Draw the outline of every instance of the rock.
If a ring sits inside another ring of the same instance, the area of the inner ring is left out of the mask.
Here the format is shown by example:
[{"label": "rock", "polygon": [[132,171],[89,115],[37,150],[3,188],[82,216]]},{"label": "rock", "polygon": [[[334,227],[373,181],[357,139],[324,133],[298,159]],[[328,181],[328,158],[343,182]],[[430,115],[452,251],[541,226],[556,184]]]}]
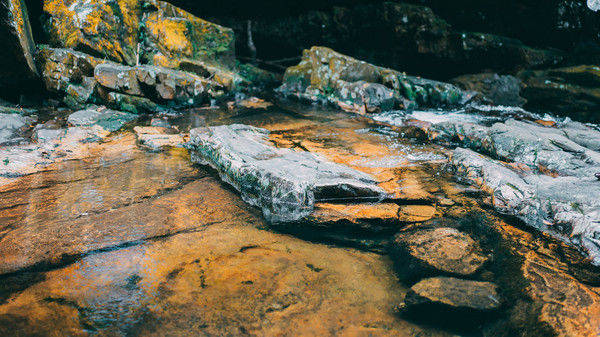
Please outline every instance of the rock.
[{"label": "rock", "polygon": [[422,222],[427,221],[433,218],[436,211],[435,207],[426,205],[405,205],[400,207],[398,214],[398,217],[400,221],[407,223]]},{"label": "rock", "polygon": [[548,111],[565,116],[569,116],[577,120],[589,122],[600,122],[600,116],[597,112],[600,108],[600,67],[589,65],[581,65],[571,67],[538,71],[526,71],[519,74],[525,84],[521,95],[528,100],[526,108],[535,111]]},{"label": "rock", "polygon": [[588,197],[600,193],[600,187],[595,181],[592,175],[585,177],[577,177],[569,176],[553,178],[548,176],[532,174],[523,174],[523,177],[503,163],[485,157],[472,151],[458,148],[455,152],[452,161],[458,172],[493,194],[493,204],[496,209],[503,213],[515,216],[531,226],[551,234],[583,250],[595,264],[600,264],[600,227],[597,223],[600,219],[600,204],[597,199]]},{"label": "rock", "polygon": [[48,32],[54,45],[63,48],[70,48],[101,57],[106,57],[113,61],[132,66],[140,64],[140,61],[146,61],[153,65],[170,66],[165,60],[190,59],[204,60],[208,59],[232,65],[234,51],[233,46],[234,36],[231,30],[200,19],[176,7],[164,2],[152,0],[112,0],[108,2],[94,0],[90,1],[75,0],[63,1],[51,1],[44,2],[44,12],[48,16],[47,25]]},{"label": "rock", "polygon": [[97,82],[104,87],[119,92],[130,95],[143,96],[138,79],[136,69],[131,67],[108,63],[98,65],[94,69],[94,77]]},{"label": "rock", "polygon": [[[498,310],[502,304],[502,300],[497,291],[497,285],[487,282],[482,282],[445,277],[436,277],[422,280],[413,286],[407,294],[404,301],[405,310],[412,310],[422,307],[434,307],[453,312],[459,311],[490,312]],[[430,310],[429,314],[434,314]],[[469,317],[464,317],[467,321]]]},{"label": "rock", "polygon": [[391,246],[394,261],[401,276],[409,281],[439,275],[470,276],[478,272],[488,259],[482,252],[481,248],[470,236],[452,228],[424,228],[417,227],[402,231],[395,236]]},{"label": "rock", "polygon": [[181,134],[172,134],[168,128],[154,126],[148,127],[143,127],[137,126],[133,128],[139,143],[153,151],[158,151],[166,147],[182,147],[186,140]]},{"label": "rock", "polygon": [[23,0],[2,0],[0,3],[2,10],[0,14],[0,45],[3,47],[0,53],[0,86],[4,91],[14,91],[29,81],[36,78],[38,74],[37,68],[34,59],[36,49],[32,34],[27,8]]},{"label": "rock", "polygon": [[34,122],[34,118],[19,115],[15,114],[10,114],[0,113],[0,145],[7,145],[13,143],[17,143],[24,140],[23,137],[24,133],[30,128],[32,123]]},{"label": "rock", "polygon": [[287,69],[284,78],[284,84],[277,90],[285,95],[297,97],[311,101],[324,101],[338,105],[345,109],[363,113],[390,110],[398,108],[457,106],[463,104],[471,98],[469,94],[450,84],[413,77],[393,70],[375,66],[341,54],[324,47],[315,47],[304,51],[302,61],[296,66]]},{"label": "rock", "polygon": [[521,80],[513,76],[488,73],[483,74],[465,75],[454,78],[451,82],[465,90],[472,91],[476,91],[482,93],[493,105],[514,106],[523,106],[526,102],[526,100],[520,96],[521,84]]},{"label": "rock", "polygon": [[198,18],[183,10],[165,2],[159,1],[149,1],[153,10],[143,16],[142,22],[144,29],[144,47],[145,51],[144,58],[148,64],[153,64],[158,66],[179,67],[178,60],[196,60],[217,62],[232,67],[235,59],[235,38],[232,30]]},{"label": "rock", "polygon": [[128,113],[102,108],[95,109],[91,109],[76,111],[67,118],[68,123],[74,126],[89,126],[96,125],[109,132],[114,132],[120,130],[122,127],[138,118],[136,115]]},{"label": "rock", "polygon": [[307,152],[299,152],[288,149],[276,148],[268,143],[269,131],[245,125],[230,125],[195,129],[190,132],[190,142],[188,146],[192,152],[192,160],[197,163],[210,165],[217,170],[222,179],[238,190],[246,201],[262,209],[265,218],[274,223],[296,221],[312,213],[316,202],[339,200],[376,200],[385,198],[385,192],[378,186],[371,176],[342,165],[333,163]]},{"label": "rock", "polygon": [[509,119],[504,122],[498,122],[489,127],[482,125],[454,120],[433,125],[430,131],[432,138],[442,142],[449,142],[459,140],[463,145],[482,152],[491,154],[496,158],[521,164],[537,171],[546,171],[560,175],[565,175],[583,177],[590,177],[595,171],[594,166],[600,165],[600,153],[595,150],[598,145],[596,140],[600,137],[600,132],[578,123],[566,122],[554,127],[546,127],[533,123]]}]

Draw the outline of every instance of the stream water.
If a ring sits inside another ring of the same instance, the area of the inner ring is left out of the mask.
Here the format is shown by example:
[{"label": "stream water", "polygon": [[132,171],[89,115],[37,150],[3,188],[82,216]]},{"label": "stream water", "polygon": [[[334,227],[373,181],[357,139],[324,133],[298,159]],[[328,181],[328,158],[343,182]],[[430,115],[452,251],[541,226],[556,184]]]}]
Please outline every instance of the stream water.
[{"label": "stream water", "polygon": [[244,203],[235,191],[221,181],[213,170],[191,164],[187,150],[176,148],[156,153],[139,148],[133,131],[127,130],[108,137],[101,149],[81,159],[64,161],[0,187],[0,336],[243,336],[331,336],[417,336],[480,335],[490,330],[509,331],[519,328],[535,330],[534,315],[577,315],[572,321],[590,321],[598,311],[594,297],[583,306],[556,292],[569,290],[576,297],[580,288],[592,298],[598,290],[578,282],[576,263],[567,263],[564,256],[575,256],[567,247],[544,236],[526,231],[518,222],[504,219],[485,206],[485,195],[457,181],[446,167],[448,149],[405,139],[394,129],[359,116],[315,108],[276,105],[265,109],[194,109],[167,119],[183,133],[195,127],[239,123],[270,129],[272,143],[276,146],[309,151],[373,175],[405,213],[407,224],[439,223],[468,232],[494,257],[479,278],[497,283],[506,302],[501,312],[486,322],[470,326],[440,322],[439,317],[418,317],[403,315],[397,308],[411,284],[399,280],[392,259],[384,252],[394,232],[373,233],[308,225],[300,228],[271,228],[262,218],[259,211]]}]

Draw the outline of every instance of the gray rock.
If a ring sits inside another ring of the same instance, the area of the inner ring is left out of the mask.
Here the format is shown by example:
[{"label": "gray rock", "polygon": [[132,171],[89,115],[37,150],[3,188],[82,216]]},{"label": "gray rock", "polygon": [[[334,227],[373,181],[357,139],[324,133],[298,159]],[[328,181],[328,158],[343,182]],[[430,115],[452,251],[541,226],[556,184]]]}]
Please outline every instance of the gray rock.
[{"label": "gray rock", "polygon": [[265,218],[273,223],[297,221],[313,212],[315,202],[330,202],[336,199],[344,200],[348,199],[376,201],[385,198],[385,193],[376,183],[372,177],[345,166],[333,163],[308,152],[299,152],[288,149],[277,148],[268,143],[268,130],[243,125],[231,125],[194,129],[190,133],[190,141],[188,145],[192,152],[192,160],[197,163],[208,164],[217,170],[222,179],[238,190],[246,201],[262,209]]},{"label": "gray rock", "polygon": [[563,176],[555,178],[541,174],[536,174],[530,171],[518,172],[503,163],[477,153],[471,150],[459,148],[454,151],[452,163],[459,173],[492,194],[493,206],[500,212],[518,217],[531,226],[551,234],[556,237],[574,245],[586,252],[594,263],[600,265],[600,198],[600,185],[592,174],[588,177]]},{"label": "gray rock", "polygon": [[127,124],[137,119],[139,117],[134,114],[118,111],[102,108],[96,109],[88,109],[75,112],[68,117],[67,122],[74,126],[88,126],[97,125],[109,132],[114,132],[119,130]]},{"label": "gray rock", "polygon": [[423,280],[412,286],[405,298],[404,304],[406,309],[409,310],[419,306],[435,305],[450,310],[469,310],[487,312],[495,311],[500,308],[502,301],[497,291],[497,287],[492,283],[475,281],[444,277],[437,277]]},{"label": "gray rock", "polygon": [[33,118],[20,115],[16,114],[8,114],[0,113],[0,145],[12,143],[22,140],[23,133],[28,129],[29,129],[34,120]]}]

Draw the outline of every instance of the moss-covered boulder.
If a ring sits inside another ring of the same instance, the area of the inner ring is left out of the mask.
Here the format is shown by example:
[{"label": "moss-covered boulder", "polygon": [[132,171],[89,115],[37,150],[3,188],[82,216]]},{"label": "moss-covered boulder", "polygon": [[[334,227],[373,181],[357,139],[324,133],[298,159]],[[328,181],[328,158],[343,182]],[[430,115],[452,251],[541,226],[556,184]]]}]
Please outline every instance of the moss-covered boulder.
[{"label": "moss-covered boulder", "polygon": [[526,71],[519,74],[525,85],[521,95],[528,100],[526,108],[532,110],[544,112],[550,112],[574,118],[581,121],[600,122],[600,67],[593,65],[581,65],[577,66],[539,71]]},{"label": "moss-covered boulder", "polygon": [[146,63],[162,66],[177,68],[183,60],[217,61],[222,64],[233,66],[235,57],[235,38],[232,30],[198,18],[187,12],[168,3],[159,1],[146,2],[147,14],[143,16],[142,24],[144,28],[144,56]]},{"label": "moss-covered boulder", "polygon": [[284,76],[284,83],[278,90],[282,94],[316,102],[329,102],[348,110],[361,113],[382,111],[400,108],[405,109],[419,107],[444,107],[461,105],[472,98],[472,94],[464,91],[451,84],[429,80],[407,75],[394,70],[373,65],[336,52],[326,47],[314,47],[309,50],[305,50],[301,61],[298,65],[288,68]]},{"label": "moss-covered boulder", "polygon": [[203,20],[165,2],[153,0],[49,0],[44,2],[44,11],[48,18],[45,25],[53,45],[57,47],[74,49],[98,57],[129,65],[136,65],[141,63],[172,67],[178,67],[178,59],[213,60],[231,65],[233,61],[234,51],[234,34],[231,30]]},{"label": "moss-covered boulder", "polygon": [[13,88],[24,80],[35,78],[37,71],[34,61],[35,45],[33,39],[28,14],[25,4],[22,0],[0,0],[0,47],[0,80],[0,87],[5,88]]}]

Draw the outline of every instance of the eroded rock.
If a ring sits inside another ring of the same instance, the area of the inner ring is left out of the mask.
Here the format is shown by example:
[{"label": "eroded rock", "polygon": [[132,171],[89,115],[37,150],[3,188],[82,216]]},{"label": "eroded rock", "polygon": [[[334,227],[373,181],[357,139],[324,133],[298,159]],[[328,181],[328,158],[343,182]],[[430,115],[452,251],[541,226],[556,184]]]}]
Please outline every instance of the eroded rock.
[{"label": "eroded rock", "polygon": [[269,131],[245,125],[231,125],[196,129],[190,131],[190,142],[189,147],[193,153],[192,160],[198,163],[210,165],[218,171],[222,179],[237,189],[246,201],[261,208],[266,218],[274,222],[296,221],[308,215],[313,211],[315,202],[339,200],[379,200],[385,197],[385,193],[369,175],[341,165],[330,162],[310,153],[277,148],[269,144],[267,138]]}]

